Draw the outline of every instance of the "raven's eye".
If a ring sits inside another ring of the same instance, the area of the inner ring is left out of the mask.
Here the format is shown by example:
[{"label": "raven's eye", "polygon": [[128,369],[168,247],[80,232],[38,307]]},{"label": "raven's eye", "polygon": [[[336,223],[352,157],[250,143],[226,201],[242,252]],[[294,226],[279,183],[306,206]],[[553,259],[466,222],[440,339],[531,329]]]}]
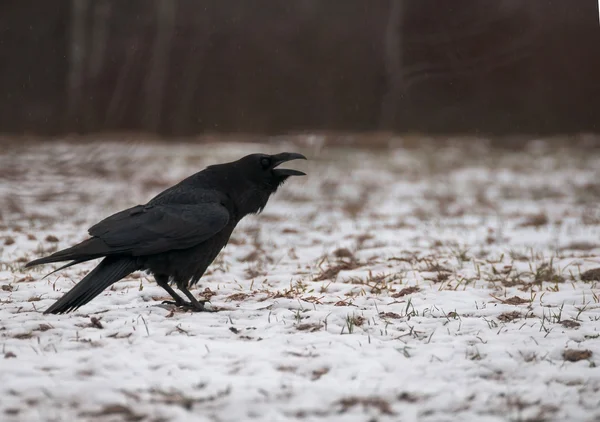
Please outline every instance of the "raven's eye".
[{"label": "raven's eye", "polygon": [[271,160],[269,158],[265,157],[262,157],[260,161],[261,166],[265,169],[269,168],[271,164]]}]

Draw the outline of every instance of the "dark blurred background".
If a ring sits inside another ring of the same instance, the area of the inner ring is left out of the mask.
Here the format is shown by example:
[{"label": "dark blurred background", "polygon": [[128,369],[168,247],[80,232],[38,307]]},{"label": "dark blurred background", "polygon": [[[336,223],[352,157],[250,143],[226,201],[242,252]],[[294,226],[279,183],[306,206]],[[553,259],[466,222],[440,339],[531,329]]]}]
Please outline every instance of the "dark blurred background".
[{"label": "dark blurred background", "polygon": [[382,131],[439,133],[510,134],[517,133],[546,134],[596,132],[600,107],[600,30],[597,0],[297,0],[291,1],[269,0],[2,0],[0,8],[0,132],[12,134],[57,135],[72,133],[137,132],[167,136],[192,136],[209,132],[281,133],[331,131]]}]

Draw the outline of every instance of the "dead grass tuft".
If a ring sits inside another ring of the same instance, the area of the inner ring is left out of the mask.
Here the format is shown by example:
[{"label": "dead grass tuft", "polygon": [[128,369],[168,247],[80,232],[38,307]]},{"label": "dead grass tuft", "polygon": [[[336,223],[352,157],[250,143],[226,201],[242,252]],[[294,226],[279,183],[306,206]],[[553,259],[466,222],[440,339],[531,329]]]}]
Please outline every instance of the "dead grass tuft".
[{"label": "dead grass tuft", "polygon": [[511,297],[507,299],[502,299],[492,295],[495,299],[505,304],[512,305],[530,304],[531,300],[524,299],[520,297],[516,296]]},{"label": "dead grass tuft", "polygon": [[560,323],[563,327],[568,328],[574,329],[579,328],[581,324],[579,322],[572,320],[564,320],[560,321]]},{"label": "dead grass tuft", "polygon": [[252,279],[256,278],[260,276],[265,276],[266,274],[267,273],[257,266],[252,266],[254,267],[250,267],[245,270],[245,275],[246,275],[248,279]]},{"label": "dead grass tuft", "polygon": [[264,254],[265,253],[257,249],[255,249],[239,260],[242,262],[254,262],[259,261]]},{"label": "dead grass tuft", "polygon": [[438,271],[434,279],[431,280],[435,283],[442,283],[448,280],[450,276],[450,273],[440,271],[439,273]]},{"label": "dead grass tuft", "polygon": [[362,316],[358,315],[353,315],[349,317],[348,317],[351,324],[352,324],[355,326],[361,326],[365,323],[366,319]]},{"label": "dead grass tuft", "polygon": [[593,281],[600,281],[600,267],[588,270],[581,274],[581,280],[590,282]]},{"label": "dead grass tuft", "polygon": [[564,251],[568,250],[589,251],[600,248],[599,244],[588,242],[582,241],[580,242],[572,242],[565,246],[560,249]]},{"label": "dead grass tuft", "polygon": [[155,400],[168,405],[178,405],[187,410],[191,410],[195,404],[213,402],[221,398],[228,396],[231,392],[231,388],[229,387],[222,391],[219,391],[210,396],[198,398],[186,396],[183,392],[177,391],[171,391],[151,390],[151,392],[158,396]]},{"label": "dead grass tuft", "polygon": [[566,361],[573,362],[577,362],[577,361],[590,359],[592,356],[592,352],[589,350],[583,350],[567,349],[563,351],[563,359]]},{"label": "dead grass tuft", "polygon": [[319,323],[304,323],[296,326],[297,331],[303,331],[314,332],[318,331],[323,328],[323,325]]},{"label": "dead grass tuft", "polygon": [[364,245],[365,242],[374,238],[375,237],[371,234],[367,233],[359,235],[356,238],[356,249],[361,249]]},{"label": "dead grass tuft", "polygon": [[538,228],[546,225],[549,223],[549,219],[546,213],[542,212],[540,213],[527,216],[523,222],[518,226],[523,227],[533,227]]},{"label": "dead grass tuft", "polygon": [[362,265],[355,261],[342,261],[335,264],[320,272],[313,280],[314,281],[334,280],[341,271],[354,270]]},{"label": "dead grass tuft", "polygon": [[315,370],[312,371],[311,381],[315,381],[321,378],[321,377],[329,372],[329,368],[325,367],[323,367],[323,368]]},{"label": "dead grass tuft", "polygon": [[395,413],[392,409],[391,404],[386,400],[382,398],[376,397],[360,397],[355,396],[351,397],[345,398],[339,401],[341,408],[339,413],[345,413],[351,409],[357,406],[362,406],[365,411],[370,408],[378,410],[381,414],[388,415],[394,415]]},{"label": "dead grass tuft", "polygon": [[427,263],[426,267],[422,270],[425,272],[444,272],[451,273],[451,270],[435,261],[426,258],[423,260]]},{"label": "dead grass tuft", "polygon": [[401,315],[398,314],[394,312],[380,312],[379,315],[382,318],[398,319],[402,318]]},{"label": "dead grass tuft", "polygon": [[248,298],[251,295],[244,293],[236,293],[229,296],[224,300],[229,301],[242,301]]},{"label": "dead grass tuft", "polygon": [[103,329],[104,328],[102,323],[101,322],[101,318],[98,318],[93,316],[91,317],[90,318],[90,322],[89,326],[95,328],[99,329]]},{"label": "dead grass tuft", "polygon": [[418,286],[410,286],[404,288],[398,292],[391,295],[392,298],[398,298],[411,294],[418,292],[421,290]]},{"label": "dead grass tuft", "polygon": [[405,391],[401,393],[397,396],[397,400],[406,402],[410,403],[414,403],[419,402],[420,398],[414,394]]},{"label": "dead grass tuft", "polygon": [[349,259],[355,260],[354,254],[348,249],[346,248],[337,248],[333,253],[333,255],[337,258],[351,258]]},{"label": "dead grass tuft", "polygon": [[217,295],[217,293],[213,291],[208,287],[206,287],[200,294],[200,296],[204,298],[205,300],[210,301],[213,296]]},{"label": "dead grass tuft", "polygon": [[101,410],[93,412],[84,412],[80,413],[80,416],[85,417],[89,417],[102,419],[102,420],[113,417],[118,417],[120,421],[135,422],[140,421],[147,418],[147,415],[141,414],[134,411],[130,407],[118,404],[114,404],[112,405],[108,405],[102,408]]},{"label": "dead grass tuft", "polygon": [[509,322],[513,321],[522,317],[521,313],[517,311],[513,311],[511,312],[505,312],[501,314],[498,316],[498,320],[502,322]]},{"label": "dead grass tuft", "polygon": [[534,283],[550,282],[553,283],[562,283],[566,280],[563,276],[557,273],[551,263],[542,263],[537,269],[534,274]]},{"label": "dead grass tuft", "polygon": [[21,340],[29,339],[33,337],[33,332],[29,332],[27,333],[21,333],[12,335],[12,338],[16,339]]}]

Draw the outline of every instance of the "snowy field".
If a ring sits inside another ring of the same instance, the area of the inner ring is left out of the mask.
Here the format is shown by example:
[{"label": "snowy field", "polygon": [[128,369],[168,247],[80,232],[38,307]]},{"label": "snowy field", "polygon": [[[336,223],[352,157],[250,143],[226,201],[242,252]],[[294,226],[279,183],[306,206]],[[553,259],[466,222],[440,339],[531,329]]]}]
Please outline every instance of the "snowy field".
[{"label": "snowy field", "polygon": [[[600,421],[600,281],[600,242],[600,152],[565,150],[538,144],[524,152],[448,147],[373,152],[278,145],[78,145],[57,143],[33,147],[15,146],[0,152],[0,421],[223,421]],[[192,292],[209,300],[214,313],[179,312],[160,304],[167,295],[144,274],[137,272],[73,314],[55,316],[41,313],[97,263],[92,261],[43,278],[55,265],[22,270],[23,263],[85,239],[87,228],[100,219],[123,208],[146,202],[159,191],[212,163],[232,160],[251,152],[284,151],[304,152],[311,160],[288,165],[306,171],[309,177],[292,179],[272,199],[262,215],[248,217],[235,232],[230,243]]]}]

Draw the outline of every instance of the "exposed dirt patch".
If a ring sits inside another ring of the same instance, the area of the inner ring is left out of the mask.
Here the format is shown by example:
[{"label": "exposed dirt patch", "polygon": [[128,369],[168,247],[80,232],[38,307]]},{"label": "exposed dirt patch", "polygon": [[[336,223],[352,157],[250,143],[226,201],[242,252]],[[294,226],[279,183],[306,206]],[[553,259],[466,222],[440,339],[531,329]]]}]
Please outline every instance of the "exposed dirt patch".
[{"label": "exposed dirt patch", "polygon": [[312,281],[334,280],[341,271],[354,270],[362,265],[355,261],[342,261],[331,266],[320,272]]},{"label": "exposed dirt patch", "polygon": [[421,289],[417,286],[410,286],[402,289],[398,292],[391,295],[391,297],[396,298],[404,297],[404,296],[419,292]]},{"label": "exposed dirt patch", "polygon": [[128,406],[124,406],[119,404],[115,404],[113,405],[109,405],[104,407],[100,410],[92,412],[84,412],[80,413],[80,416],[85,417],[90,417],[94,418],[103,419],[113,417],[119,417],[121,420],[129,422],[136,422],[144,419],[148,416],[143,414],[138,413]]},{"label": "exposed dirt patch", "polygon": [[600,268],[596,268],[588,270],[581,274],[581,280],[584,281],[600,281]]},{"label": "exposed dirt patch", "polygon": [[296,329],[300,331],[304,331],[313,332],[321,330],[323,327],[323,325],[319,323],[304,323],[296,326]]},{"label": "exposed dirt patch", "polygon": [[242,301],[248,298],[251,295],[244,293],[236,293],[231,295],[226,298],[227,301]]},{"label": "exposed dirt patch", "polygon": [[572,362],[577,362],[577,361],[590,359],[592,356],[592,352],[589,350],[583,350],[567,349],[563,351],[563,356],[564,360]]},{"label": "exposed dirt patch", "polygon": [[312,373],[311,380],[315,381],[319,379],[329,372],[329,368],[325,367],[323,367],[323,368],[312,371]]},{"label": "exposed dirt patch", "polygon": [[535,214],[527,216],[524,221],[520,225],[520,227],[533,227],[538,228],[546,225],[550,222],[547,214],[542,212],[542,213]]},{"label": "exposed dirt patch", "polygon": [[513,311],[511,312],[507,312],[503,313],[498,316],[498,320],[502,322],[509,322],[513,321],[522,317],[521,313],[517,311]]},{"label": "exposed dirt patch", "polygon": [[502,299],[495,296],[491,296],[493,297],[501,302],[506,304],[513,305],[530,304],[531,300],[524,299],[518,296],[513,296],[507,299]]},{"label": "exposed dirt patch", "polygon": [[560,321],[560,323],[563,327],[571,329],[575,329],[580,327],[581,325],[579,322],[571,320],[564,320]]},{"label": "exposed dirt patch", "polygon": [[345,413],[353,408],[357,406],[362,406],[365,410],[370,408],[375,409],[382,414],[387,415],[393,415],[395,414],[389,401],[385,399],[378,397],[358,397],[354,396],[352,397],[345,398],[339,401],[339,405],[341,406],[340,413]]},{"label": "exposed dirt patch", "polygon": [[382,312],[378,315],[382,318],[399,319],[403,317],[400,314],[392,312]]}]

